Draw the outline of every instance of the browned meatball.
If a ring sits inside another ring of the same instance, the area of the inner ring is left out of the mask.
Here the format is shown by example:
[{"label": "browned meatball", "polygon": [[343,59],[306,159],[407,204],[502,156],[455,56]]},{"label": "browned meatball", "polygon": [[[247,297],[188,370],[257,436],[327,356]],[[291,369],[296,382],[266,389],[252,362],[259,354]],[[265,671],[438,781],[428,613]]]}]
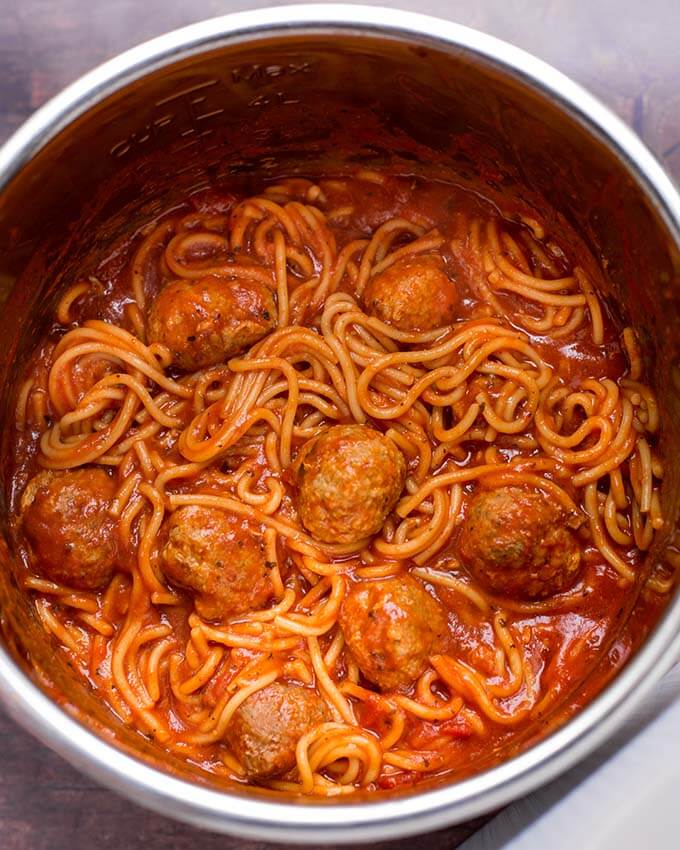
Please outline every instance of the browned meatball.
[{"label": "browned meatball", "polygon": [[165,286],[151,305],[148,318],[148,341],[165,344],[172,353],[174,363],[182,369],[193,370],[218,364],[246,349],[272,331],[276,324],[276,309],[272,294],[263,283],[251,280],[231,280],[213,276],[209,276],[196,280],[175,280]]},{"label": "browned meatball", "polygon": [[296,460],[293,468],[299,490],[297,505],[302,523],[319,540],[336,543],[353,543],[377,533],[400,495],[405,481],[405,464],[402,454],[392,441],[373,429],[362,425],[336,425],[304,444]]},{"label": "browned meatball", "polygon": [[433,253],[414,257],[407,257],[395,262],[384,271],[371,278],[363,292],[363,301],[370,314],[402,331],[429,331],[452,323],[455,317],[458,300],[458,292],[455,284],[447,275],[441,258]]},{"label": "browned meatball", "polygon": [[237,709],[226,731],[227,742],[244,769],[248,778],[252,780],[263,779],[282,774],[294,767],[296,746],[300,738],[315,726],[331,719],[326,705],[316,692],[306,687],[277,681],[249,696]]},{"label": "browned meatball", "polygon": [[440,605],[415,578],[408,574],[382,580],[362,582],[354,586],[344,600],[340,615],[341,628],[350,651],[365,678],[376,684],[385,692],[409,686],[424,671],[429,656],[436,648],[446,629],[445,615]]},{"label": "browned meatball", "polygon": [[244,520],[219,509],[190,505],[178,509],[168,518],[162,531],[161,567],[169,580],[195,593],[194,605],[199,615],[207,619],[221,619],[262,608],[272,595],[272,585],[261,535]]},{"label": "browned meatball", "polygon": [[566,516],[561,507],[551,498],[536,490],[517,486],[505,486],[490,490],[482,490],[473,497],[458,542],[460,556],[472,575],[493,592],[509,596],[529,599],[546,597],[564,590],[574,582],[579,572],[580,560],[580,549],[573,533],[565,524]]},{"label": "browned meatball", "polygon": [[103,469],[81,468],[65,472],[41,472],[29,482],[22,498],[23,529],[30,544],[38,570],[53,581],[84,590],[95,590],[106,586],[112,577],[118,557],[118,540],[115,521],[108,512],[116,489],[114,481]]}]

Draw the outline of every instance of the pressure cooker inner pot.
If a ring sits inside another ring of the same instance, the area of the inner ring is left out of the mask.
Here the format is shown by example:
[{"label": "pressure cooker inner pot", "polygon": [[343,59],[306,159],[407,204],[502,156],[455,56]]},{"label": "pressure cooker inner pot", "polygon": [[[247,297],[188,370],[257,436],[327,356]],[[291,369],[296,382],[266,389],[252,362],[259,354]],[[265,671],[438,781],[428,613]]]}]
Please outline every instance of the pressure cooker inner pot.
[{"label": "pressure cooker inner pot", "polygon": [[[665,469],[662,496],[670,531],[650,554],[650,563],[660,558],[678,514],[680,495],[680,370],[678,366],[678,255],[664,222],[616,155],[556,102],[496,66],[467,52],[427,41],[347,32],[312,32],[231,41],[171,62],[107,93],[68,126],[61,127],[7,187],[0,209],[0,280],[10,294],[4,308],[1,360],[2,376],[3,451],[7,453],[17,375],[51,319],[59,290],[101,262],[116,244],[192,194],[220,187],[257,191],[264,182],[280,177],[351,174],[359,168],[381,169],[460,184],[541,219],[556,239],[578,244],[602,264],[609,289],[603,295],[616,314],[635,327],[661,407]],[[3,544],[1,577],[4,642],[37,680],[65,709],[89,720],[109,740],[198,781],[218,781],[180,763],[113,717],[52,649],[13,576],[11,546]],[[3,529],[7,531],[8,464],[2,463]]]}]

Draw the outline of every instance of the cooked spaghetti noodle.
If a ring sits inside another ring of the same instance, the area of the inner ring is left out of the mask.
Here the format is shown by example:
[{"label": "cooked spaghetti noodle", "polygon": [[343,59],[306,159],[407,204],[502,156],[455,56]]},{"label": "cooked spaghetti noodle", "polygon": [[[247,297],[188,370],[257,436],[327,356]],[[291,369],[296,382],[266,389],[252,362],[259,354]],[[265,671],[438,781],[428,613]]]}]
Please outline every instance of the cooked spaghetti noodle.
[{"label": "cooked spaghetti noodle", "polygon": [[667,593],[672,580],[645,572],[644,555],[664,523],[658,491],[664,467],[658,451],[659,414],[632,328],[619,335],[599,296],[593,263],[572,262],[539,221],[513,221],[453,188],[368,171],[349,178],[285,180],[252,197],[200,200],[153,223],[133,240],[128,266],[111,274],[106,264],[71,284],[55,307],[55,324],[34,358],[16,394],[15,537],[26,569],[22,581],[43,627],[118,717],[167,750],[212,774],[289,793],[326,796],[389,788],[465,773],[492,761],[557,708],[606,652],[621,614],[639,593]]}]

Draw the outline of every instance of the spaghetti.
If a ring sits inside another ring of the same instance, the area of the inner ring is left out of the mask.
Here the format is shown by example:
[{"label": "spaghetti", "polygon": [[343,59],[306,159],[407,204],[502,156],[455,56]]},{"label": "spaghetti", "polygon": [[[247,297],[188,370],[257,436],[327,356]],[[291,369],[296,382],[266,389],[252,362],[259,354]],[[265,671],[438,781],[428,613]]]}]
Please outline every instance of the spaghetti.
[{"label": "spaghetti", "polygon": [[[659,413],[631,327],[619,339],[585,263],[572,263],[537,221],[515,224],[453,188],[368,171],[351,178],[285,180],[250,198],[201,201],[154,223],[134,239],[127,268],[108,278],[106,264],[66,289],[55,309],[55,323],[17,389],[15,533],[25,570],[22,580],[45,630],[118,717],[186,761],[238,783],[259,782],[278,792],[325,796],[396,787],[467,772],[497,758],[578,684],[606,650],[622,610],[647,579],[642,560],[664,522],[658,493],[664,465],[657,449]],[[508,509],[493,508],[495,531],[485,539],[489,493]],[[655,575],[642,593],[667,593],[672,581]],[[519,565],[504,545],[524,528]],[[96,531],[112,528],[110,558]],[[87,556],[78,548],[91,535]]]}]

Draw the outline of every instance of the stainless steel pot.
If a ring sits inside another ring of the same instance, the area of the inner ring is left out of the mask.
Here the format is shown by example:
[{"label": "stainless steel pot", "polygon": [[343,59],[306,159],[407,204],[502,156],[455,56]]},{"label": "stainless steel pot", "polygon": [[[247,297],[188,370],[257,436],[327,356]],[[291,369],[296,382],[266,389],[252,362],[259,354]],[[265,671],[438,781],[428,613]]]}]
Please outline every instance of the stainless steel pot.
[{"label": "stainless steel pot", "polygon": [[[483,174],[491,192],[501,189],[550,216],[553,232],[572,228],[597,258],[606,258],[611,300],[633,321],[643,340],[665,416],[664,439],[669,462],[663,497],[667,516],[676,521],[680,496],[680,364],[678,357],[680,293],[680,198],[665,173],[633,133],[587,93],[552,68],[505,43],[451,23],[391,10],[338,5],[282,8],[231,15],[174,32],[129,51],[82,78],[32,116],[0,152],[0,280],[14,289],[4,308],[0,346],[3,422],[11,422],[11,385],[16,363],[32,349],[59,285],[88,257],[99,256],[112,239],[149,219],[174,198],[226,179],[247,184],[252,178],[398,163],[407,171],[437,177]],[[438,828],[488,812],[555,777],[606,739],[646,694],[680,651],[680,598],[676,598],[632,660],[599,697],[549,737],[508,762],[456,784],[374,802],[281,803],[263,794],[216,790],[167,760],[117,724],[53,656],[11,576],[11,553],[0,545],[3,643],[0,649],[0,697],[14,719],[82,770],[138,802],[169,815],[211,829],[264,839],[320,843],[396,837]],[[91,716],[87,729],[67,707],[74,700]],[[50,685],[26,665],[28,654],[35,669],[49,672]]]}]

